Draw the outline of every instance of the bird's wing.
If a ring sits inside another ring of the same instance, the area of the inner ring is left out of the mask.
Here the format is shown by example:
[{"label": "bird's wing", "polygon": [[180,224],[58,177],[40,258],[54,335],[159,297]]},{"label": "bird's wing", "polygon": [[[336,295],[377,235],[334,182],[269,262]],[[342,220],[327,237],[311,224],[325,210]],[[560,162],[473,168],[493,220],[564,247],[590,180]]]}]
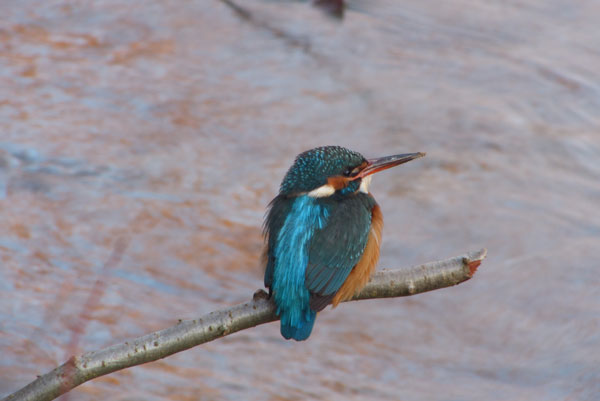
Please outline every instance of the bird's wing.
[{"label": "bird's wing", "polygon": [[326,224],[321,230],[316,230],[310,244],[308,264],[305,277],[305,284],[311,295],[311,308],[318,311],[322,309],[331,301],[363,254],[368,239],[371,226],[371,212],[376,203],[370,194],[359,193],[355,196],[338,201],[328,207],[329,213]]}]

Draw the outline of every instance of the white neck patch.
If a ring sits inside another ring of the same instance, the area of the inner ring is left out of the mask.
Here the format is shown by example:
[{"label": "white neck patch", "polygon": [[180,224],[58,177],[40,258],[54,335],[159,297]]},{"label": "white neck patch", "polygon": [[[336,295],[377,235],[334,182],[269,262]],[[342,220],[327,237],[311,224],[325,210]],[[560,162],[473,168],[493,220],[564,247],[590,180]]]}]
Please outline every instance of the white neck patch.
[{"label": "white neck patch", "polygon": [[363,178],[362,177],[360,188],[359,186],[359,191],[369,194],[369,187],[371,182],[372,176],[373,175],[369,175]]},{"label": "white neck patch", "polygon": [[308,196],[315,198],[327,197],[333,195],[335,192],[335,188],[328,184],[326,184],[313,190],[307,193]]},{"label": "white neck patch", "polygon": [[[327,197],[333,195],[336,191],[334,187],[329,184],[325,184],[307,193],[307,195],[314,198],[318,198]],[[371,182],[372,176],[370,175],[365,177],[361,180],[361,184],[358,191],[369,194],[369,187]]]}]

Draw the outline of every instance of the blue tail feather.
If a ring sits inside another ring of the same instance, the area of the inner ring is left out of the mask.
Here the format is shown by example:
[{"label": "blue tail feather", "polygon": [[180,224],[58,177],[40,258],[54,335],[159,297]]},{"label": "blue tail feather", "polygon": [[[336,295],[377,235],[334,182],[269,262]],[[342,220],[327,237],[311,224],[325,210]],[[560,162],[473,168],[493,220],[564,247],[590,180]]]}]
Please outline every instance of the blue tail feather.
[{"label": "blue tail feather", "polygon": [[301,341],[305,340],[310,336],[314,323],[316,319],[316,312],[311,310],[301,319],[293,323],[288,320],[290,319],[284,319],[283,313],[282,316],[281,326],[280,330],[283,337],[287,339],[293,339],[297,341]]}]

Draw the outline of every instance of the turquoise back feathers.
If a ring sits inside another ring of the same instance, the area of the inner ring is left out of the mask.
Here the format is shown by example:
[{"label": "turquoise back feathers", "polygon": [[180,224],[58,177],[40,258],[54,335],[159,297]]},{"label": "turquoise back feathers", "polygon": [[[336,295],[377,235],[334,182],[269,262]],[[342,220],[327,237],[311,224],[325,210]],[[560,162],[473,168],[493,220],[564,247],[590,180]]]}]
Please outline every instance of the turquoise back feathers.
[{"label": "turquoise back feathers", "polygon": [[295,199],[291,204],[290,210],[277,234],[274,250],[274,261],[271,285],[277,309],[277,313],[281,320],[281,333],[286,339],[293,338],[297,340],[304,340],[310,335],[317,311],[312,310],[309,305],[310,295],[305,286],[305,277],[309,259],[309,254],[315,232],[322,229],[326,223],[329,211],[307,196],[302,196]]}]

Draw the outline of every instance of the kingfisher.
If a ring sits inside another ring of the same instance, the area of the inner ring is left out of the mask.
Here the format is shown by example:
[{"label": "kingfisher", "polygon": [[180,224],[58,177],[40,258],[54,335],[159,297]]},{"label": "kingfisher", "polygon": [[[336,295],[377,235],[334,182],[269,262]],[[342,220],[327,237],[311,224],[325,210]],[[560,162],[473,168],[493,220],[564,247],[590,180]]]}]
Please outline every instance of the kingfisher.
[{"label": "kingfisher", "polygon": [[308,150],[298,155],[282,181],[278,195],[270,202],[264,224],[265,249],[264,256],[265,270],[264,283],[276,305],[276,312],[281,322],[280,332],[285,339],[306,340],[310,335],[318,312],[331,303],[335,308],[340,302],[350,299],[366,285],[378,262],[383,223],[383,217],[379,206],[369,191],[372,174],[424,156],[421,152],[367,159],[357,152],[338,146],[324,146]]}]

